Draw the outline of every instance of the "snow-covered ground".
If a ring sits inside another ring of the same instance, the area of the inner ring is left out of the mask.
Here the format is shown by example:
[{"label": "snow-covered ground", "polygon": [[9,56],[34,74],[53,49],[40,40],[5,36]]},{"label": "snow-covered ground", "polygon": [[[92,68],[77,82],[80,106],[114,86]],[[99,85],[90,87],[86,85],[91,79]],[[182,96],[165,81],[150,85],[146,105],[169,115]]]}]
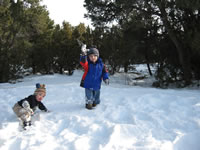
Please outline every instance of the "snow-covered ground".
[{"label": "snow-covered ground", "polygon": [[[90,150],[200,150],[200,94],[199,90],[181,89],[159,89],[147,87],[125,85],[123,79],[120,75],[111,77],[110,85],[106,86],[102,83],[101,96],[101,104],[91,111],[84,108],[85,104],[84,89],[79,86],[82,71],[75,71],[74,76],[58,75],[46,75],[30,76],[15,84],[4,83],[0,85],[0,150]],[[43,101],[46,106],[52,112],[48,113],[40,113],[40,120],[35,122],[33,126],[28,131],[19,131],[19,124],[17,119],[12,110],[12,106],[19,100],[33,93],[37,82],[46,84],[47,90],[47,94]]]}]

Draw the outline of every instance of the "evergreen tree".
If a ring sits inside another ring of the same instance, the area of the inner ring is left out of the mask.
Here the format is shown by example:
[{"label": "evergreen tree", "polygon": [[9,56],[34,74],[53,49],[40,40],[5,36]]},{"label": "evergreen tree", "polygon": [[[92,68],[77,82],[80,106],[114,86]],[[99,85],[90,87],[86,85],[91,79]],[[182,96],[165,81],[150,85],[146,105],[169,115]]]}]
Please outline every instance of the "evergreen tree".
[{"label": "evergreen tree", "polygon": [[[199,9],[200,5],[199,1],[194,0],[190,1],[174,0],[170,1],[160,0],[152,1],[154,0],[143,1],[139,0],[133,1],[126,0],[120,1],[113,1],[109,0],[105,1],[85,0],[85,6],[88,12],[85,16],[91,18],[95,26],[105,25],[110,22],[115,21],[124,29],[124,25],[128,25],[133,26],[129,23],[136,22],[131,20],[134,20],[144,22],[143,28],[147,29],[145,34],[143,34],[143,41],[146,46],[151,41],[154,37],[158,33],[164,36],[158,36],[160,37],[168,39],[172,41],[171,45],[176,55],[172,55],[166,58],[170,61],[165,61],[165,63],[172,63],[168,65],[171,66],[169,70],[170,72],[174,72],[178,69],[180,73],[179,75],[179,79],[184,80],[186,85],[191,84],[192,74],[196,74],[195,68],[190,66],[193,65],[197,66],[192,62],[194,55],[194,47],[195,43],[191,41],[197,41],[198,37],[199,29]],[[178,64],[171,60],[175,59],[178,58]],[[154,42],[153,46],[159,45],[159,43],[155,43]],[[155,34],[149,34],[149,32],[152,33],[152,30]],[[156,42],[160,41],[159,40],[155,40]],[[162,50],[161,53],[165,53]],[[150,51],[153,53],[153,50]],[[150,35],[151,37],[147,37]]]}]

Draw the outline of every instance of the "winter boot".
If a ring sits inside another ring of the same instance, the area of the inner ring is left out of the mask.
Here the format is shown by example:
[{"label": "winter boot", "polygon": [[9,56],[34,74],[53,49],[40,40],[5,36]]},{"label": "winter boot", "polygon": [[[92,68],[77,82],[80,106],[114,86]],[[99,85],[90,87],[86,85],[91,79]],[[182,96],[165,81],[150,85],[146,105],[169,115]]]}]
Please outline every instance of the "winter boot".
[{"label": "winter boot", "polygon": [[96,107],[97,105],[98,104],[94,103],[93,102],[92,107]]},{"label": "winter boot", "polygon": [[23,129],[26,130],[28,126],[31,126],[31,121],[26,121],[28,122],[23,122]]},{"label": "winter boot", "polygon": [[92,109],[92,104],[86,104],[86,106],[85,107],[90,110]]}]

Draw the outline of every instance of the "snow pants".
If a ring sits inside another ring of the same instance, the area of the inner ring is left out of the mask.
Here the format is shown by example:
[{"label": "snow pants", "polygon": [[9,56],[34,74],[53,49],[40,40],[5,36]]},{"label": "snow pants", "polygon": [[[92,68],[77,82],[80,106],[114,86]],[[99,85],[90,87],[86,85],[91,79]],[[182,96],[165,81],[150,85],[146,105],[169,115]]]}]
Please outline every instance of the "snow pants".
[{"label": "snow pants", "polygon": [[24,108],[22,107],[17,103],[16,103],[13,108],[14,113],[16,114],[19,119],[23,122],[27,122],[31,120],[31,113]]},{"label": "snow pants", "polygon": [[100,90],[97,90],[85,89],[86,100],[86,104],[94,104],[92,103],[96,104],[99,104],[100,102]]}]

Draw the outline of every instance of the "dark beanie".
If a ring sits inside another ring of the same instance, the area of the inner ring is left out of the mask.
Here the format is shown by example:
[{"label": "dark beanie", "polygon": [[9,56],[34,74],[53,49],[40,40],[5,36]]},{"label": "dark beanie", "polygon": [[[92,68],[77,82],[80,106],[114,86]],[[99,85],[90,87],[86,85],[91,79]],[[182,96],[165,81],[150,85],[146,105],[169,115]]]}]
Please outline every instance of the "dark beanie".
[{"label": "dark beanie", "polygon": [[99,51],[95,48],[90,48],[87,54],[88,54],[88,56],[91,54],[93,54],[97,56],[98,58],[99,56]]}]

